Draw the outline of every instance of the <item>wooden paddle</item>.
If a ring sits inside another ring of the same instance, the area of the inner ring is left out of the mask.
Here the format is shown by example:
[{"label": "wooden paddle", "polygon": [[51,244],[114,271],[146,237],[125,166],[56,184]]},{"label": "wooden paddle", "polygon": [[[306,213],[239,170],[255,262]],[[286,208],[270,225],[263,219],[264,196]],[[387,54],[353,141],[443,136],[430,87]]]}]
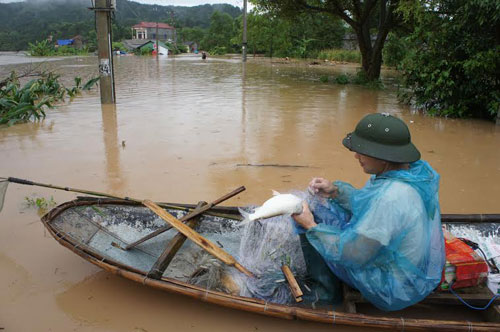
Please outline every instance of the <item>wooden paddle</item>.
[{"label": "wooden paddle", "polygon": [[[148,277],[155,279],[160,279],[172,260],[173,260],[175,256],[186,240],[187,238],[186,236],[179,232],[169,242],[162,253],[153,265],[148,273]],[[189,219],[186,223],[187,226],[194,229],[202,215],[197,216]],[[204,206],[208,204],[202,201],[203,202],[199,202],[194,212],[195,211]],[[181,218],[180,221],[184,221]]]},{"label": "wooden paddle", "polygon": [[253,277],[255,276],[235,260],[235,258],[195,231],[180,221],[169,213],[153,202],[149,200],[145,200],[141,203],[149,208],[164,220],[175,228],[181,233],[205,250],[222,261],[227,265],[232,266],[248,276]]},{"label": "wooden paddle", "polygon": [[[191,211],[191,212],[180,219],[183,222],[187,221],[205,212],[213,207],[230,198],[245,190],[245,186],[242,186],[208,204],[201,207],[198,207]],[[128,250],[162,233],[171,229],[173,227],[170,225],[165,226],[167,227],[163,227],[155,231],[132,243],[123,248],[124,250]],[[157,205],[161,206],[160,204]]]}]

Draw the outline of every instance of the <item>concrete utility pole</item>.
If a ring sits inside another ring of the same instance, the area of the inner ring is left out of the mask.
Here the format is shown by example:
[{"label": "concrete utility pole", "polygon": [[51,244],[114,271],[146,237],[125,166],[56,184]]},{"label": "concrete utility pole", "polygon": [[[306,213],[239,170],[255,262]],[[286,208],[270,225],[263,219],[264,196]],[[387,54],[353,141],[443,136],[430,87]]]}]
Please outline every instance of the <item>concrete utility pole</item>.
[{"label": "concrete utility pole", "polygon": [[244,0],[243,17],[243,26],[242,45],[242,61],[245,62],[246,62],[247,58],[247,0]]},{"label": "concrete utility pole", "polygon": [[159,43],[158,28],[158,22],[156,22],[156,50],[158,56],[159,54]]},{"label": "concrete utility pole", "polygon": [[116,103],[114,79],[112,44],[111,14],[115,9],[115,1],[111,0],[95,0],[94,5],[91,9],[95,11],[98,54],[99,68],[101,104],[112,104]]},{"label": "concrete utility pole", "polygon": [[158,26],[158,20],[159,16],[158,11],[158,7],[156,6],[155,5],[154,10],[156,13],[156,31],[155,35],[156,43],[156,54],[158,57],[159,53],[159,45]]}]

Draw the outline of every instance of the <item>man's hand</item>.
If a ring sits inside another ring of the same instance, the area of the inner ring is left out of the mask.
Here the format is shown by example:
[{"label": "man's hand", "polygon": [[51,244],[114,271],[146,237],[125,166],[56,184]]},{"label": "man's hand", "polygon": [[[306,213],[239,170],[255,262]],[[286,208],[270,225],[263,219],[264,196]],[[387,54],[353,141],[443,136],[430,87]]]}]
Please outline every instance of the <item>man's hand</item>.
[{"label": "man's hand", "polygon": [[326,179],[322,178],[313,178],[309,184],[309,191],[314,194],[318,194],[319,195],[326,198],[334,198],[336,197],[338,193],[338,189],[333,183]]},{"label": "man's hand", "polygon": [[301,214],[293,214],[292,216],[296,223],[306,229],[309,229],[313,227],[318,226],[317,225],[314,220],[314,217],[307,203],[303,201],[303,209]]}]

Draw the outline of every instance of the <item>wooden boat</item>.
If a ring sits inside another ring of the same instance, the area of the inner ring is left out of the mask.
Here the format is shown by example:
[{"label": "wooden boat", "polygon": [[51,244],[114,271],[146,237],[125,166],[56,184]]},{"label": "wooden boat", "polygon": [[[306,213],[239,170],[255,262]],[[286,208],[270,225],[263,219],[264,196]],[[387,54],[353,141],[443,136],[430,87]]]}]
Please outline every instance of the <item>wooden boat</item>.
[{"label": "wooden boat", "polygon": [[[234,295],[218,290],[209,289],[191,284],[186,276],[176,275],[175,260],[177,256],[182,255],[182,236],[174,230],[161,232],[165,225],[154,221],[158,219],[152,211],[139,203],[125,200],[80,197],[75,200],[64,203],[54,208],[43,217],[42,221],[47,229],[58,242],[86,260],[112,273],[155,288],[185,295],[204,301],[235,309],[281,318],[306,320],[328,324],[397,330],[486,331],[500,331],[500,308],[498,299],[482,316],[471,316],[471,310],[462,305],[451,293],[434,293],[422,302],[402,311],[388,313],[378,310],[363,300],[360,294],[345,288],[343,310],[314,309],[299,305],[285,305],[267,302],[259,299]],[[214,207],[202,215],[197,222],[199,227],[214,227],[220,230],[228,225],[227,236],[218,243],[221,247],[234,245],[238,240],[231,236],[230,225],[242,219],[236,207]],[[500,215],[442,215],[442,222],[448,225],[459,224],[497,231],[500,224]],[[194,209],[195,205],[161,203],[160,205],[173,215],[179,218],[188,211]],[[485,305],[493,296],[486,287],[484,294],[462,294],[463,298],[474,305]],[[156,233],[155,237],[141,243],[133,243],[148,233]],[[188,274],[196,270],[197,266],[187,266],[190,270]],[[446,316],[445,311],[452,312],[452,316]],[[132,244],[135,248],[124,250]],[[192,228],[195,223],[190,221]]]}]

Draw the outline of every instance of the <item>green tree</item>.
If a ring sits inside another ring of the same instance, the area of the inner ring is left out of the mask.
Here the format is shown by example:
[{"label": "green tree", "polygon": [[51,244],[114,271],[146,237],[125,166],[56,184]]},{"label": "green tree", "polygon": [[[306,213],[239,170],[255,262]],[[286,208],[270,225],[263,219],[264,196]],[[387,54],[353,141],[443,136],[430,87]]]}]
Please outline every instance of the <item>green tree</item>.
[{"label": "green tree", "polygon": [[[386,39],[389,32],[393,29],[397,22],[395,13],[399,0],[326,0],[322,1],[314,0],[251,0],[258,8],[294,18],[297,14],[306,12],[313,13],[322,13],[330,16],[339,18],[346,22],[352,29],[356,35],[362,58],[362,68],[365,73],[368,80],[374,80],[379,79],[382,60],[382,50]],[[372,34],[376,32],[376,38],[372,42]]]},{"label": "green tree", "polygon": [[405,96],[407,101],[414,100],[417,106],[431,113],[446,116],[464,117],[468,116],[493,118],[497,112],[500,105],[500,36],[498,32],[500,24],[500,3],[496,0],[438,0],[432,1],[412,0],[406,2],[400,9],[407,21],[412,23],[415,27],[410,37],[413,47],[402,65],[404,82],[410,90]]},{"label": "green tree", "polygon": [[217,48],[224,48],[227,52],[233,49],[231,41],[234,34],[234,24],[233,19],[230,15],[226,13],[222,13],[215,11],[212,15],[210,21],[210,26],[206,35],[202,41],[201,45],[203,49],[211,50]]},{"label": "green tree", "polygon": [[206,32],[203,28],[198,27],[190,28],[186,27],[178,30],[178,39],[179,37],[181,41],[187,42],[188,41],[192,41],[197,42],[199,45],[205,36]]},{"label": "green tree", "polygon": [[[310,57],[315,57],[323,48],[332,48],[340,46],[345,29],[340,20],[333,20],[325,14],[320,14],[314,15],[307,13],[297,15],[293,20],[285,17],[276,16],[270,12],[261,12],[254,8],[247,16],[247,41],[250,52],[257,53],[264,53],[268,55],[285,56]],[[239,31],[233,40],[233,44],[240,44],[242,39],[242,25],[241,16],[235,21]]]},{"label": "green tree", "polygon": [[[254,9],[247,15],[247,40],[248,50],[255,55],[258,53],[263,53],[270,56],[278,54],[278,56],[288,56],[292,47],[291,39],[288,33],[289,29],[289,23],[268,13],[261,13]],[[242,18],[241,16],[236,19],[237,32],[233,40],[233,44],[241,44],[242,40]]]}]

